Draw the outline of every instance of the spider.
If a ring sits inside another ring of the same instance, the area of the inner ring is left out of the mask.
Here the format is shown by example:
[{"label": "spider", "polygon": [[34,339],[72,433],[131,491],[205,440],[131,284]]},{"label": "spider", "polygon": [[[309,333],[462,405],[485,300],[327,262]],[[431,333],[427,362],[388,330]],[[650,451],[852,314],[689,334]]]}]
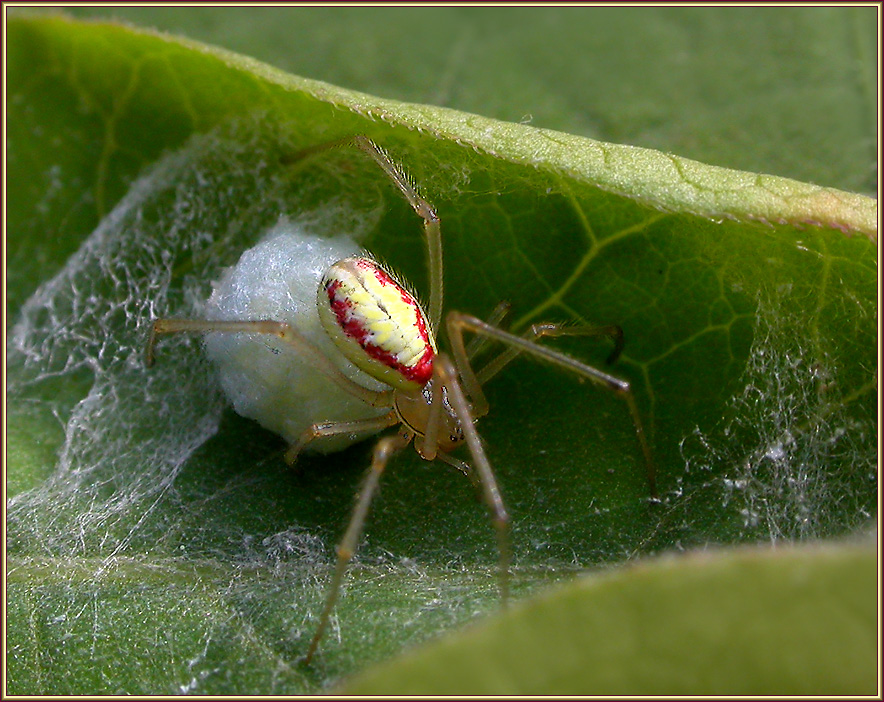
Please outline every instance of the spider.
[{"label": "spider", "polygon": [[[336,566],[317,628],[303,660],[308,664],[314,657],[337,600],[347,567],[357,547],[373,495],[390,458],[413,441],[417,453],[427,461],[439,460],[458,469],[474,482],[491,514],[497,541],[501,601],[506,604],[511,554],[508,513],[490,463],[474,424],[490,411],[482,386],[522,353],[580,375],[624,398],[630,412],[646,467],[652,500],[656,498],[655,469],[630,383],[537,343],[541,337],[604,335],[614,340],[614,349],[608,361],[613,362],[623,349],[623,333],[618,326],[595,327],[537,323],[520,336],[500,327],[509,307],[501,302],[487,321],[456,311],[447,312],[444,321],[451,351],[439,351],[435,338],[443,317],[443,264],[440,220],[433,206],[419,194],[404,170],[367,136],[357,136],[308,148],[293,157],[294,161],[336,147],[357,147],[373,159],[399,190],[422,220],[428,253],[429,293],[427,310],[382,265],[367,254],[349,256],[331,264],[315,283],[317,312],[323,329],[345,360],[381,383],[382,389],[369,389],[349,376],[294,325],[272,319],[245,319],[217,320],[160,318],[153,321],[146,349],[146,366],[152,366],[158,336],[175,332],[271,335],[293,350],[334,385],[376,412],[371,417],[336,421],[320,416],[292,443],[285,458],[293,464],[304,449],[319,438],[365,435],[399,424],[399,432],[379,439],[374,449],[371,464],[337,551]],[[497,341],[507,347],[476,373],[470,362],[483,343]],[[464,443],[468,446],[471,464],[449,455]],[[466,333],[475,335],[468,346],[465,342]]]}]

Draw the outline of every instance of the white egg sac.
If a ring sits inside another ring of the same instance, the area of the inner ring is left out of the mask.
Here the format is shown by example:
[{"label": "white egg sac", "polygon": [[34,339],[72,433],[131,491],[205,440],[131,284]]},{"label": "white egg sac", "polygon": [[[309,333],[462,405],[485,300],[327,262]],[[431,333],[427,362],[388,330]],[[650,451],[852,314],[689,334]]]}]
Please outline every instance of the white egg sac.
[{"label": "white egg sac", "polygon": [[[317,290],[324,272],[336,261],[362,253],[359,247],[346,236],[327,238],[307,233],[296,223],[284,220],[268,231],[256,246],[245,251],[236,265],[225,270],[206,305],[205,318],[211,320],[272,320],[288,323],[337,365],[346,376],[367,388],[378,390],[386,388],[358,369],[343,357],[321,326],[316,304]],[[351,421],[376,417],[390,410],[373,408],[347,393],[280,339],[269,334],[223,333],[214,332],[205,334],[204,347],[207,355],[216,365],[223,390],[238,414],[255,420],[293,444],[314,423],[333,421]],[[347,434],[316,439],[306,449],[326,453],[339,450],[366,437]]]}]

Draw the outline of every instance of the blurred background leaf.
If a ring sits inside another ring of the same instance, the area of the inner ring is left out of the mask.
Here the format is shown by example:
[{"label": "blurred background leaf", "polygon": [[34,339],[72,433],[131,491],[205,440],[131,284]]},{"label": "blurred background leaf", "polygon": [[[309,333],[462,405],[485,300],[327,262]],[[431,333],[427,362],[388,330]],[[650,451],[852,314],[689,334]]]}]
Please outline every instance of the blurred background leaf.
[{"label": "blurred background leaf", "polygon": [[580,578],[531,601],[507,614],[464,629],[459,633],[362,674],[337,691],[349,695],[395,694],[404,695],[437,694],[582,694],[591,689],[595,695],[680,695],[737,694],[820,695],[874,694],[877,689],[875,591],[876,554],[871,545],[834,548],[816,545],[772,551],[745,549],[697,554],[690,558],[665,559],[591,578]]}]

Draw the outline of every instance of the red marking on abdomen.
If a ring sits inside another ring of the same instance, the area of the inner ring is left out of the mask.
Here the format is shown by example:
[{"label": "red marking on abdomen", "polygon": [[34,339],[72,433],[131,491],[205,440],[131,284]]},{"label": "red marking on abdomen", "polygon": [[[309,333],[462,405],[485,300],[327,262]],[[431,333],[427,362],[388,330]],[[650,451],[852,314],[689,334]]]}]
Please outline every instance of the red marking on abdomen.
[{"label": "red marking on abdomen", "polygon": [[403,377],[422,386],[431,380],[433,369],[434,352],[429,340],[425,323],[419,307],[413,297],[384,272],[374,266],[369,266],[378,279],[385,285],[391,283],[399,289],[404,301],[418,311],[416,315],[419,335],[423,342],[425,350],[423,356],[412,366],[407,366],[398,361],[395,355],[371,341],[371,333],[353,313],[354,304],[345,296],[337,294],[343,284],[338,280],[333,280],[326,284],[326,291],[331,308],[335,315],[339,325],[348,337],[354,339],[369,356],[400,373]]}]

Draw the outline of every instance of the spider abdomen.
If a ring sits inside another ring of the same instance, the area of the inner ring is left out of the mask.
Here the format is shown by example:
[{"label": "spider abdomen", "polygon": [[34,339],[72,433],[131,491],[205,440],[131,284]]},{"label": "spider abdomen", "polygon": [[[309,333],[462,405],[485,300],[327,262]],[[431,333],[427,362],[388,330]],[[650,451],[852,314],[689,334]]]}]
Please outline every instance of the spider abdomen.
[{"label": "spider abdomen", "polygon": [[324,273],[317,295],[319,314],[323,327],[344,355],[355,365],[375,378],[399,390],[414,391],[426,384],[432,376],[434,359],[437,351],[430,325],[419,302],[377,262],[364,257],[351,257],[336,262]]}]

